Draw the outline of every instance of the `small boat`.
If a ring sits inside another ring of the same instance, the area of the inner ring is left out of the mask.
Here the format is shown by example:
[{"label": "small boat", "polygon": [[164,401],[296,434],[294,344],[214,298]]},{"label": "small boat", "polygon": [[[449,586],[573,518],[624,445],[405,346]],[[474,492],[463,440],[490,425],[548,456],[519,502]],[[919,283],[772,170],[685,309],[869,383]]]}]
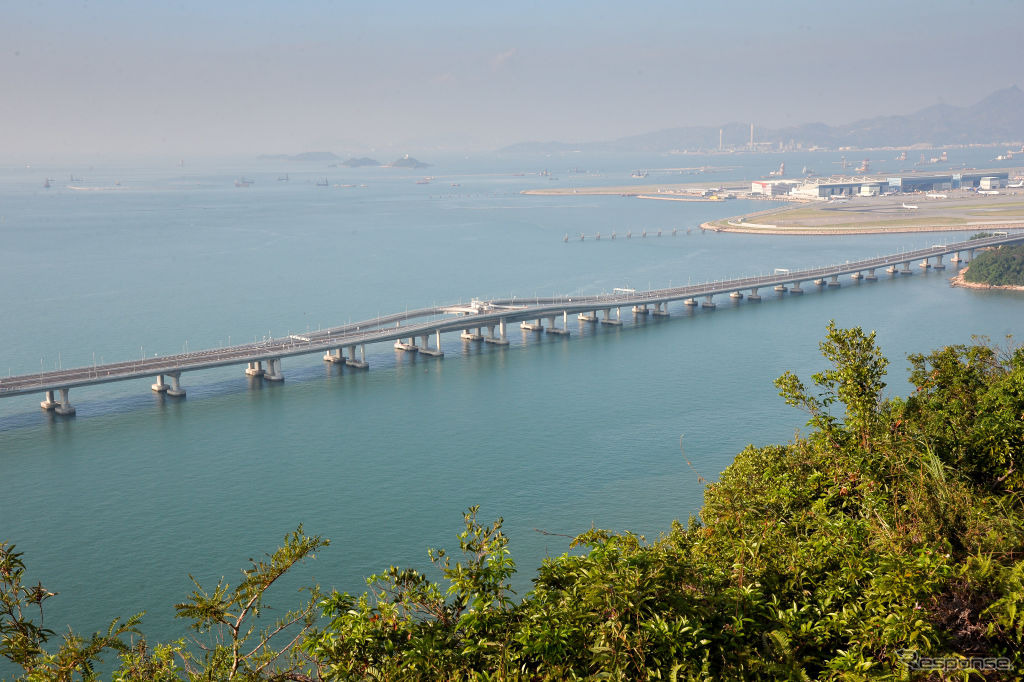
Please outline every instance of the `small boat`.
[{"label": "small boat", "polygon": [[632,173],[632,177],[635,178],[646,178],[648,174],[646,170],[637,170]]},{"label": "small boat", "polygon": [[254,182],[243,177],[238,179],[234,183],[235,187],[248,187]]},{"label": "small boat", "polygon": [[430,184],[432,178],[428,177],[423,178],[416,181],[416,184]]},{"label": "small boat", "polygon": [[282,182],[287,182],[290,180],[288,174],[286,174],[277,178],[277,181]]},{"label": "small boat", "polygon": [[328,179],[325,177],[315,182],[316,186],[321,187],[327,187],[329,183],[328,184]]}]

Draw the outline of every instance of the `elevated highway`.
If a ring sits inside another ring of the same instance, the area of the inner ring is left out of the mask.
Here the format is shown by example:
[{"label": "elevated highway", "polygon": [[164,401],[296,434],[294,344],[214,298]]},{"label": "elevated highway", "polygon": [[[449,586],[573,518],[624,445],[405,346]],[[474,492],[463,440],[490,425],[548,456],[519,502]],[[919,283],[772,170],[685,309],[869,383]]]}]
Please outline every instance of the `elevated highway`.
[{"label": "elevated highway", "polygon": [[246,365],[246,374],[268,381],[282,381],[281,360],[287,357],[323,353],[323,360],[360,369],[367,368],[365,345],[390,342],[399,350],[441,357],[441,334],[459,331],[465,341],[507,345],[507,325],[519,322],[524,329],[567,335],[568,315],[577,315],[581,321],[614,325],[621,323],[621,308],[628,307],[636,315],[668,316],[668,304],[677,301],[713,309],[716,295],[760,301],[759,291],[770,287],[779,292],[803,293],[803,285],[840,286],[839,277],[874,280],[879,270],[894,276],[913,274],[912,266],[944,268],[943,258],[950,255],[953,262],[971,259],[978,248],[1024,242],[1024,232],[995,236],[827,266],[730,279],[648,291],[617,289],[610,294],[521,299],[499,299],[411,310],[313,332],[233,346],[172,355],[0,378],[0,398],[43,393],[42,408],[64,415],[75,414],[69,396],[71,388],[150,377],[156,378],[152,390],[182,397],[186,394],[179,379],[183,373],[230,365]]}]

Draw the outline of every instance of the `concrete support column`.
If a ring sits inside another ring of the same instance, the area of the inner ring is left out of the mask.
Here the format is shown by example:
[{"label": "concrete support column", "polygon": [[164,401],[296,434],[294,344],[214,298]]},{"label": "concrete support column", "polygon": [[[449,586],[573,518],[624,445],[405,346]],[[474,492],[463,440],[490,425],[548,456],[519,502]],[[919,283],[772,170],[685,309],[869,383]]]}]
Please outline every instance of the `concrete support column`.
[{"label": "concrete support column", "polygon": [[804,293],[800,286],[800,282],[796,280],[792,285],[790,289],[790,293],[798,295]]},{"label": "concrete support column", "polygon": [[536,322],[525,321],[527,320],[522,321],[520,325],[521,329],[528,331],[543,331],[544,328],[542,322],[541,318],[537,318]]},{"label": "concrete support column", "polygon": [[684,305],[693,307],[698,305],[696,300],[693,298],[688,298],[684,300]]},{"label": "concrete support column", "polygon": [[180,372],[167,373],[171,380],[171,387],[167,389],[166,393],[168,396],[179,397],[183,397],[186,395],[186,391],[180,386]]},{"label": "concrete support column", "polygon": [[[247,370],[246,368],[245,373],[246,375],[252,377],[262,377],[264,374],[261,361],[248,362]],[[341,350],[337,349],[340,355]],[[326,355],[324,359],[328,359]]]},{"label": "concrete support column", "polygon": [[415,343],[415,337],[410,336],[408,344],[400,338],[395,341],[393,345],[396,350],[399,350],[411,352],[416,352],[418,349]]},{"label": "concrete support column", "polygon": [[654,304],[654,309],[651,314],[658,317],[668,317],[669,315],[667,302],[663,302]]},{"label": "concrete support column", "polygon": [[863,278],[863,274],[859,272],[855,272],[850,275],[851,279],[856,280],[854,281],[859,280]]},{"label": "concrete support column", "polygon": [[738,300],[743,300],[744,296],[741,292],[737,291],[735,291],[730,293],[730,298]]},{"label": "concrete support column", "polygon": [[787,288],[785,284],[779,284],[774,287],[774,291],[781,293],[785,293],[787,290]]},{"label": "concrete support column", "polygon": [[557,327],[555,323],[556,316],[548,316],[549,326],[545,328],[545,332],[551,334],[569,336],[569,331],[567,327],[567,313],[563,310],[563,327]]},{"label": "concrete support column", "polygon": [[434,357],[443,357],[443,352],[441,351],[440,334],[440,330],[435,330],[436,342],[436,346],[433,350],[429,346],[429,334],[426,335],[422,335],[422,344],[419,350],[419,354]]},{"label": "concrete support column", "polygon": [[281,371],[281,362],[280,358],[269,358],[267,361],[267,367],[263,378],[268,381],[283,381],[284,377]]},{"label": "concrete support column", "polygon": [[716,305],[713,301],[713,294],[707,294],[702,304],[702,307],[712,309],[716,307]]},{"label": "concrete support column", "polygon": [[908,262],[903,263],[903,268],[900,272],[905,275],[909,275],[913,274],[911,268],[909,260]]},{"label": "concrete support column", "polygon": [[506,336],[506,324],[504,318],[500,318],[498,326],[499,330],[499,336],[495,336],[494,332],[495,324],[487,325],[488,334],[484,339],[485,342],[498,345],[508,345],[509,343]]},{"label": "concrete support column", "polygon": [[471,328],[467,328],[460,334],[460,338],[464,340],[471,341],[479,341],[483,340],[483,336],[480,332],[480,328],[478,327],[475,332],[471,331]]},{"label": "concrete support column", "polygon": [[578,320],[583,322],[596,323],[598,320],[596,309],[595,311],[583,312],[578,315]]},{"label": "concrete support column", "polygon": [[54,412],[57,414],[67,416],[73,416],[76,412],[75,408],[70,404],[69,395],[69,388],[61,388],[60,391],[61,397],[59,403],[54,408]]},{"label": "concrete support column", "polygon": [[[344,363],[344,358],[340,348],[335,349],[329,349],[323,357],[323,361],[335,364]],[[249,363],[250,367],[254,363]]]},{"label": "concrete support column", "polygon": [[926,269],[931,267],[931,265],[928,258],[926,257],[920,262],[919,267],[923,269]]},{"label": "concrete support column", "polygon": [[54,390],[49,390],[45,392],[45,400],[40,403],[40,407],[44,410],[52,410],[56,407],[58,403],[54,400]]},{"label": "concrete support column", "polygon": [[937,270],[941,270],[945,269],[945,265],[944,265],[942,260],[943,256],[941,254],[936,256],[936,263],[932,267]]},{"label": "concrete support column", "polygon": [[893,264],[886,268],[885,272],[886,272],[893,276],[898,273],[898,270],[895,264]]},{"label": "concrete support column", "polygon": [[611,317],[611,308],[605,308],[604,311],[604,318],[600,320],[602,324],[609,325],[613,325],[617,326],[621,325],[621,321],[616,319],[614,321]]},{"label": "concrete support column", "polygon": [[155,392],[161,393],[167,391],[168,387],[164,382],[164,374],[158,374],[156,378],[156,382],[151,385],[151,389]]},{"label": "concrete support column", "polygon": [[825,282],[824,278],[817,278],[819,279],[815,279],[813,283],[818,287],[825,286]]},{"label": "concrete support column", "polygon": [[953,263],[959,263],[961,260],[960,253],[958,252],[954,252],[951,256],[950,261]]},{"label": "concrete support column", "polygon": [[830,287],[837,287],[841,286],[839,279],[839,275],[833,275],[827,285]]},{"label": "concrete support column", "polygon": [[758,287],[752,287],[748,296],[748,300],[758,302],[762,299],[758,294]]},{"label": "concrete support column", "polygon": [[643,304],[644,305],[635,305],[631,308],[633,313],[639,315],[647,315],[649,311],[647,305]]},{"label": "concrete support column", "polygon": [[876,281],[877,279],[874,268],[870,268],[872,269],[869,269],[867,274],[864,278],[868,281]]}]

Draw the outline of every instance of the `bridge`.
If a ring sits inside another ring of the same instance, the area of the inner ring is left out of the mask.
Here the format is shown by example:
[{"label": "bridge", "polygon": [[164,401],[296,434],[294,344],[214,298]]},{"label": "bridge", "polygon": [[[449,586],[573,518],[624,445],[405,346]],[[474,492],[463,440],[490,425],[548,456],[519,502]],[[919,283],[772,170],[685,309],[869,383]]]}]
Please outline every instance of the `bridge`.
[{"label": "bridge", "polygon": [[771,288],[778,293],[803,294],[803,285],[840,286],[840,276],[875,281],[880,270],[893,276],[913,274],[912,264],[935,269],[944,269],[944,256],[957,263],[970,261],[979,248],[1024,242],[1024,233],[999,233],[993,236],[839,264],[800,270],[778,270],[772,274],[645,291],[617,288],[610,294],[521,299],[499,299],[412,310],[308,333],[207,350],[0,378],[0,398],[43,393],[42,408],[64,416],[76,413],[68,395],[71,388],[150,377],[156,378],[151,390],[179,397],[186,396],[180,380],[182,373],[230,365],[246,365],[245,374],[267,381],[283,381],[282,358],[323,353],[323,361],[367,370],[365,345],[392,342],[397,349],[441,358],[441,334],[458,332],[465,341],[507,345],[507,326],[519,322],[522,329],[568,336],[568,316],[574,314],[583,322],[620,325],[622,308],[629,307],[635,315],[668,316],[668,303],[681,300],[687,305],[715,308],[714,297],[720,295],[759,301],[759,290]]}]

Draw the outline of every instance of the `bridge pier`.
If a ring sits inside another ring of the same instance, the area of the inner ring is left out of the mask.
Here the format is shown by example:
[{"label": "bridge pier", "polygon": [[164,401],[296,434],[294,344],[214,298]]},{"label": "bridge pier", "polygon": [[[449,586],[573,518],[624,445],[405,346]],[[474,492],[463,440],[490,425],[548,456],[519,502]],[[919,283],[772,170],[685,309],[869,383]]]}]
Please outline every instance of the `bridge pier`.
[{"label": "bridge pier", "polygon": [[902,263],[903,268],[900,272],[904,275],[909,275],[913,274],[909,261]]},{"label": "bridge pier", "polygon": [[[76,412],[75,408],[70,404],[69,395],[69,388],[60,388],[60,400],[53,403],[52,409],[56,414],[64,416],[73,416]],[[48,400],[52,399],[53,391],[47,391]]]},{"label": "bridge pier", "polygon": [[552,316],[548,317],[549,322],[549,326],[545,328],[545,332],[551,334],[567,336],[571,334],[570,333],[567,327],[567,312],[564,310],[562,315],[563,321],[563,327],[560,328],[555,325],[556,316]]},{"label": "bridge pier", "polygon": [[[342,348],[337,348],[335,349],[329,349],[323,357],[323,361],[335,364],[343,364],[345,360],[342,354]],[[251,368],[253,363],[249,363]],[[247,374],[250,372],[247,369]]]},{"label": "bridge pier", "polygon": [[393,344],[395,349],[410,352],[416,352],[419,350],[415,343],[415,337],[411,337],[408,343],[404,342],[401,338],[397,339]]},{"label": "bridge pier", "polygon": [[942,258],[942,254],[936,256],[936,263],[932,267],[936,270],[941,270],[945,269],[945,265],[943,263]]},{"label": "bridge pier", "polygon": [[520,325],[521,329],[528,331],[543,331],[544,329],[542,321],[539,317],[535,322],[525,321],[527,320],[522,321]]},{"label": "bridge pier", "polygon": [[433,350],[429,346],[429,334],[422,335],[421,338],[422,344],[419,348],[419,352],[421,355],[425,355],[433,357],[443,357],[444,353],[441,350],[441,341],[440,330],[435,330],[436,342],[436,346]]},{"label": "bridge pier", "polygon": [[604,317],[600,320],[601,324],[610,325],[621,326],[621,308],[617,308],[617,319],[611,319],[611,308],[604,308]]},{"label": "bridge pier", "polygon": [[482,341],[484,337],[481,332],[481,328],[477,326],[476,332],[472,332],[470,327],[464,330],[460,333],[460,338],[467,341]]},{"label": "bridge pier", "polygon": [[[252,377],[262,377],[264,374],[261,361],[253,361],[248,363],[247,369],[245,371],[245,375]],[[325,356],[324,360],[328,360],[328,356]],[[338,349],[339,357],[341,351]]]},{"label": "bridge pier", "polygon": [[774,286],[774,291],[778,292],[779,293],[784,293],[788,290],[785,284],[779,284]]},{"label": "bridge pier", "polygon": [[579,321],[591,323],[595,323],[598,321],[597,310],[588,312],[579,313],[577,317]]},{"label": "bridge pier", "polygon": [[268,358],[266,371],[263,378],[268,381],[283,381],[284,377],[281,371],[281,362],[280,358]]},{"label": "bridge pier", "polygon": [[839,275],[837,274],[832,276],[830,281],[828,281],[827,286],[832,287],[838,287],[842,285],[839,281]]},{"label": "bridge pier", "polygon": [[495,325],[487,325],[489,331],[488,336],[484,338],[485,342],[497,345],[508,345],[509,341],[507,340],[505,319],[501,318],[499,321],[499,337],[494,337],[494,329]]},{"label": "bridge pier", "polygon": [[931,267],[931,265],[928,258],[926,257],[920,262],[919,267],[923,269],[926,269]]},{"label": "bridge pier", "polygon": [[815,279],[813,283],[817,286],[820,287],[825,285],[825,281],[824,278],[817,278],[819,279]]},{"label": "bridge pier", "polygon": [[741,292],[737,291],[735,291],[730,293],[730,298],[737,300],[741,300],[745,297],[744,296]]},{"label": "bridge pier", "polygon": [[698,305],[697,301],[693,298],[689,298],[684,300],[684,305],[693,307]]},{"label": "bridge pier", "polygon": [[636,315],[647,315],[649,311],[646,303],[641,305],[634,305],[632,308],[632,312]]},{"label": "bridge pier", "polygon": [[857,281],[863,278],[863,274],[859,272],[855,272],[850,274],[850,276],[852,280]]},{"label": "bridge pier", "polygon": [[156,378],[156,382],[150,386],[154,392],[161,393],[168,391],[168,387],[164,380],[164,374],[158,374]]},{"label": "bridge pier", "polygon": [[899,272],[895,264],[893,264],[886,268],[885,272],[893,276],[895,276]]},{"label": "bridge pier", "polygon": [[865,276],[865,280],[870,281],[876,281],[877,279],[874,268],[872,268],[868,270],[868,274]]},{"label": "bridge pier", "polygon": [[40,404],[41,409],[48,411],[53,410],[58,404],[58,402],[54,400],[54,390],[49,390],[45,392],[45,399]]},{"label": "bridge pier", "polygon": [[359,344],[360,360],[355,360],[355,345],[348,347],[349,352],[349,356],[345,361],[347,366],[360,369],[368,369],[368,364],[365,359],[365,344]]},{"label": "bridge pier", "polygon": [[653,316],[660,317],[668,317],[669,315],[667,302],[660,302],[654,304],[651,313]]},{"label": "bridge pier", "polygon": [[748,301],[760,302],[761,298],[758,294],[758,287],[752,287],[748,296]]},{"label": "bridge pier", "polygon": [[180,372],[170,372],[165,374],[171,378],[171,386],[166,389],[166,395],[174,397],[185,397],[186,392],[180,385]]},{"label": "bridge pier", "polygon": [[704,302],[703,300],[702,307],[705,308],[713,309],[717,306],[713,301],[713,294],[706,294]]},{"label": "bridge pier", "polygon": [[802,287],[801,289],[800,285],[800,281],[795,281],[792,285],[790,289],[790,293],[799,295],[803,293]]}]

